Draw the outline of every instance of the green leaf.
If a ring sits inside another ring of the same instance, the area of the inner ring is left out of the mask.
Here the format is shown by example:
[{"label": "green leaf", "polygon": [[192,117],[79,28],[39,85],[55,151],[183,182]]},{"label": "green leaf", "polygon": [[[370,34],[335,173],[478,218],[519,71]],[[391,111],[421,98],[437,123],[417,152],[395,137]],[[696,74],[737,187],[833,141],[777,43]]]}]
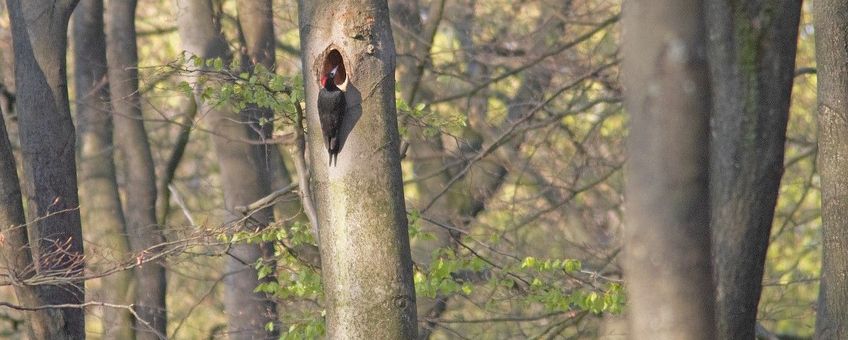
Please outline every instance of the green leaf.
[{"label": "green leaf", "polygon": [[193,90],[190,84],[186,81],[182,81],[177,85],[178,90],[188,96],[192,96]]},{"label": "green leaf", "polygon": [[258,270],[258,279],[260,279],[260,280],[266,277],[272,273],[272,269],[270,266],[264,265]]},{"label": "green leaf", "polygon": [[582,265],[580,261],[578,260],[568,259],[563,262],[563,268],[566,272],[571,273],[573,273],[581,270],[582,269]]},{"label": "green leaf", "polygon": [[521,268],[530,268],[535,267],[536,263],[536,259],[533,257],[526,257],[522,263]]},{"label": "green leaf", "polygon": [[274,75],[269,82],[269,88],[273,91],[282,91],[286,88],[285,78],[279,75]]}]

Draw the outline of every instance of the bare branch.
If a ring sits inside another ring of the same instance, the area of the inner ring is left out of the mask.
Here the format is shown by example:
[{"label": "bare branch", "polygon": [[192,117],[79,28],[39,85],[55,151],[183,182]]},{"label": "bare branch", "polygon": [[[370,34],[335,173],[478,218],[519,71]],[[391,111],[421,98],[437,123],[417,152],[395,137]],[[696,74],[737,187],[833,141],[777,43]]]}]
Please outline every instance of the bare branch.
[{"label": "bare branch", "polygon": [[168,184],[168,188],[174,197],[175,200],[178,205],[191,225],[197,225],[185,203],[182,199],[178,192],[176,188],[173,184]]},{"label": "bare branch", "polygon": [[310,175],[305,162],[305,138],[303,125],[304,113],[299,103],[296,103],[295,107],[297,111],[297,115],[295,122],[296,140],[292,154],[294,157],[295,166],[298,173],[299,191],[303,207],[309,221],[312,227],[312,232],[316,241],[320,246],[319,231],[319,221],[313,204],[311,192],[309,185],[309,181]]},{"label": "bare branch", "polygon": [[72,308],[81,309],[92,306],[115,308],[128,310],[140,323],[154,333],[161,339],[168,339],[165,335],[160,333],[147,322],[138,315],[133,305],[122,305],[95,301],[91,301],[80,304],[61,304],[32,306],[22,306],[0,301],[0,307],[5,307],[17,310],[28,311],[36,311],[50,309],[59,309]]},{"label": "bare branch", "polygon": [[260,210],[272,205],[276,203],[279,198],[289,193],[298,188],[299,184],[297,183],[292,183],[287,186],[278,190],[277,190],[258,200],[245,206],[238,206],[234,207],[234,210],[243,214],[246,214],[251,211]]}]

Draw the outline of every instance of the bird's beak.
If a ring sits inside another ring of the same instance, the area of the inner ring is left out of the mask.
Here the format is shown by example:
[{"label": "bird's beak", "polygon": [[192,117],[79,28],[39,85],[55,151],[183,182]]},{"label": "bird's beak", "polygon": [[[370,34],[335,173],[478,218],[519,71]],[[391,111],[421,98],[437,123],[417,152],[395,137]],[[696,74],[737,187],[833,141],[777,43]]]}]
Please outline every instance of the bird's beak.
[{"label": "bird's beak", "polygon": [[331,78],[335,77],[336,74],[339,67],[338,65],[332,69],[329,74],[330,79]]}]

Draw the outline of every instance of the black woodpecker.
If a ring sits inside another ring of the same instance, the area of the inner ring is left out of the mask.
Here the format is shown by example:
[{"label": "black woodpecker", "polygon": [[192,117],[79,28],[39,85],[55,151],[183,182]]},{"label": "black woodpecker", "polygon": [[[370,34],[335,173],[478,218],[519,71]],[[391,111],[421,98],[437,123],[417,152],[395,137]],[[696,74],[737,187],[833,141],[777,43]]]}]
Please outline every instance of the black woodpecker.
[{"label": "black woodpecker", "polygon": [[329,165],[333,165],[333,159],[336,158],[340,150],[339,133],[346,109],[346,103],[344,93],[335,85],[334,78],[338,69],[338,65],[328,73],[321,76],[321,88],[318,95],[318,110],[322,132],[328,149],[329,157]]}]

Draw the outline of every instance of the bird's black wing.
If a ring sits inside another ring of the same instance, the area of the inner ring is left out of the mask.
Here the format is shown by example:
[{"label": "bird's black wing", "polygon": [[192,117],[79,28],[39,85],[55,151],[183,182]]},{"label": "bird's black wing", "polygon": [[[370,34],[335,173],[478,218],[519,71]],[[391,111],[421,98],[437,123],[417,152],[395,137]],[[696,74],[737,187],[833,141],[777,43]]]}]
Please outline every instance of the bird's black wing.
[{"label": "bird's black wing", "polygon": [[342,91],[336,90],[331,91],[321,88],[319,92],[318,109],[322,132],[327,145],[328,151],[333,154],[338,152],[338,136],[346,106],[344,94]]}]

